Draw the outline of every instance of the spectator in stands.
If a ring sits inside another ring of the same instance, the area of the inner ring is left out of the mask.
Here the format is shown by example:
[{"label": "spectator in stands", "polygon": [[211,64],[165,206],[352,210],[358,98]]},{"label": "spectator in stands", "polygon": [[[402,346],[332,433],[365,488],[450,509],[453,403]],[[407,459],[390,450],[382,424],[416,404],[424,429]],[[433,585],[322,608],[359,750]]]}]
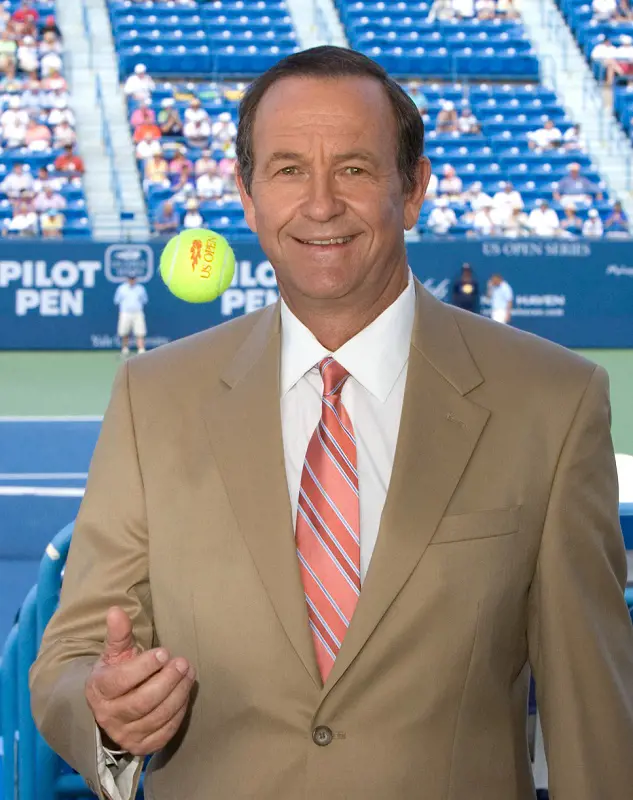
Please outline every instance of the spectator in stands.
[{"label": "spectator in stands", "polygon": [[465,194],[463,199],[467,203],[474,215],[479,210],[484,207],[484,204],[489,203],[492,207],[492,198],[482,190],[482,183],[476,180]]},{"label": "spectator in stands", "polygon": [[151,99],[145,99],[132,113],[130,117],[130,123],[134,131],[142,124],[156,124],[156,116],[151,104]]},{"label": "spectator in stands", "polygon": [[464,263],[458,276],[453,282],[451,292],[451,299],[452,305],[476,314],[480,314],[480,294],[479,283],[473,272],[471,265],[468,263]]},{"label": "spectator in stands", "polygon": [[42,54],[40,50],[39,59],[39,65],[41,74],[43,78],[60,75],[63,65],[62,59],[60,54],[52,49]]},{"label": "spectator in stands", "polygon": [[186,212],[183,219],[183,229],[191,229],[200,228],[203,226],[204,222],[203,218],[199,210],[199,201],[193,197],[188,199],[185,206],[186,208]]},{"label": "spectator in stands", "polygon": [[14,62],[9,64],[4,72],[0,71],[0,93],[11,95],[10,94],[21,91],[24,87],[23,82],[20,78],[16,76],[16,67]]},{"label": "spectator in stands", "polygon": [[435,0],[429,13],[428,20],[429,22],[440,21],[450,21],[455,19],[455,12],[453,6],[453,0]]},{"label": "spectator in stands", "polygon": [[618,4],[617,0],[593,0],[592,5],[593,17],[596,22],[606,22],[616,20],[619,16]]},{"label": "spectator in stands", "polygon": [[29,120],[29,116],[27,111],[21,107],[21,100],[17,97],[11,97],[8,109],[1,114],[0,119],[0,126],[5,147],[11,149],[24,146],[26,130]]},{"label": "spectator in stands", "polygon": [[6,233],[11,236],[32,237],[37,236],[38,232],[38,220],[37,215],[30,207],[28,202],[20,201],[15,205],[12,218],[6,221]]},{"label": "spectator in stands", "polygon": [[549,206],[547,200],[543,199],[536,200],[535,208],[531,212],[528,219],[528,223],[531,230],[535,236],[544,237],[555,237],[560,231],[560,220],[555,210]]},{"label": "spectator in stands", "polygon": [[548,118],[544,122],[543,127],[532,132],[528,133],[528,147],[538,153],[557,148],[562,144],[563,139],[563,135],[559,128],[557,128],[552,120]]},{"label": "spectator in stands", "polygon": [[458,20],[472,20],[475,15],[475,0],[452,0],[452,6],[454,14],[454,18]]},{"label": "spectator in stands", "polygon": [[501,188],[493,197],[493,206],[498,213],[498,217],[502,224],[508,221],[515,208],[524,209],[524,203],[520,193],[514,189],[513,184],[509,181],[502,183]]},{"label": "spectator in stands", "polygon": [[32,152],[40,152],[50,149],[52,138],[52,132],[48,126],[39,122],[35,119],[31,119],[27,126],[24,139],[25,146]]},{"label": "spectator in stands", "polygon": [[17,43],[11,36],[10,32],[6,29],[0,33],[0,71],[6,72],[10,66],[15,66],[17,54]]},{"label": "spectator in stands", "polygon": [[193,172],[193,162],[187,157],[185,148],[181,146],[175,152],[169,164],[169,174],[180,176],[183,171]]},{"label": "spectator in stands", "polygon": [[60,107],[53,107],[48,114],[47,122],[50,126],[54,127],[66,121],[72,128],[75,124],[75,117],[73,111],[65,104]]},{"label": "spectator in stands", "polygon": [[441,109],[437,115],[436,124],[436,132],[442,134],[452,133],[458,131],[458,118],[454,102],[446,100],[441,100]]},{"label": "spectator in stands", "polygon": [[620,45],[616,48],[612,57],[607,59],[604,63],[606,70],[606,85],[611,86],[615,83],[616,76],[627,79],[633,76],[633,36],[623,34],[620,37]]},{"label": "spectator in stands", "polygon": [[7,27],[7,25],[12,17],[9,12],[5,7],[0,6],[0,32],[4,31]]},{"label": "spectator in stands", "polygon": [[428,109],[428,99],[424,93],[420,81],[411,81],[404,87],[420,112],[421,116],[427,113]]},{"label": "spectator in stands", "polygon": [[145,64],[136,64],[133,74],[128,77],[124,85],[124,92],[126,96],[135,98],[141,100],[150,97],[155,88],[155,84],[152,78],[147,74],[147,70]]},{"label": "spectator in stands", "polygon": [[207,148],[209,145],[209,141],[211,134],[211,126],[208,119],[200,119],[196,120],[190,120],[185,123],[183,133],[188,146],[192,148]]},{"label": "spectator in stands", "polygon": [[620,238],[629,236],[629,227],[628,220],[624,212],[620,201],[616,201],[613,205],[612,210],[608,216],[604,224],[604,229],[608,238]]},{"label": "spectator in stands", "polygon": [[159,206],[153,223],[154,231],[159,235],[171,235],[177,233],[180,227],[180,217],[173,204],[170,200],[166,200]]},{"label": "spectator in stands", "polygon": [[68,145],[72,146],[76,144],[77,140],[76,132],[67,121],[63,120],[60,124],[55,127],[53,133],[53,145],[54,149],[62,149]]},{"label": "spectator in stands", "polygon": [[507,238],[518,238],[528,236],[532,233],[529,223],[528,216],[523,209],[517,207],[512,209],[511,215],[503,223],[503,235]]},{"label": "spectator in stands", "polygon": [[147,118],[135,127],[133,135],[133,141],[137,144],[143,141],[152,141],[161,139],[162,133],[157,124],[153,121],[151,121],[151,116],[154,112],[150,109],[144,109],[144,111],[150,111],[151,113]]},{"label": "spectator in stands", "polygon": [[39,80],[29,80],[25,90],[21,95],[22,107],[29,112],[33,110],[40,111],[43,106],[44,96],[45,96]]},{"label": "spectator in stands", "polygon": [[457,121],[457,127],[460,134],[465,135],[480,135],[481,133],[480,123],[470,107],[464,106],[462,109]]},{"label": "spectator in stands", "polygon": [[52,209],[56,211],[66,210],[67,205],[66,200],[60,192],[55,191],[54,187],[48,182],[35,197],[33,203],[33,209],[37,212],[41,214]]},{"label": "spectator in stands", "polygon": [[586,152],[586,146],[584,140],[581,135],[581,128],[580,124],[574,124],[566,130],[563,136],[562,150],[569,152]]},{"label": "spectator in stands", "polygon": [[195,196],[196,188],[196,181],[193,172],[193,167],[190,162],[185,162],[178,173],[171,173],[170,178],[172,189],[174,193],[174,201],[179,202],[184,201],[186,197]]},{"label": "spectator in stands", "polygon": [[48,168],[45,166],[41,166],[38,170],[36,178],[32,182],[31,190],[34,196],[36,196],[44,191],[45,187],[49,185],[53,187],[54,191],[60,191],[65,182],[66,182],[64,178],[57,177],[50,174]]},{"label": "spectator in stands", "polygon": [[199,198],[203,200],[217,200],[223,197],[224,191],[224,182],[222,178],[218,173],[217,164],[212,162],[213,166],[209,166],[206,171],[198,175],[196,182],[196,193]]},{"label": "spectator in stands", "polygon": [[200,175],[207,172],[210,169],[215,169],[217,166],[217,162],[213,159],[211,150],[206,149],[201,152],[201,156],[195,161],[194,170],[196,175]]},{"label": "spectator in stands", "polygon": [[38,69],[39,63],[38,49],[35,40],[32,36],[25,36],[18,47],[17,54],[17,60],[18,68],[22,71],[28,73],[32,72]]},{"label": "spectator in stands", "polygon": [[437,175],[435,173],[431,173],[431,174],[425,195],[425,202],[435,200],[438,194],[439,182]]},{"label": "spectator in stands", "polygon": [[210,123],[210,118],[208,112],[203,107],[199,97],[193,97],[188,108],[184,111],[184,118],[185,124],[191,122],[206,121]]},{"label": "spectator in stands", "polygon": [[588,212],[588,216],[582,227],[582,236],[593,238],[598,238],[602,237],[604,229],[603,228],[603,224],[597,209],[591,208]]},{"label": "spectator in stands", "polygon": [[62,34],[56,22],[54,15],[50,15],[45,18],[44,24],[42,27],[40,32],[43,37],[49,32],[54,33],[58,40],[62,41]]},{"label": "spectator in stands", "polygon": [[42,86],[44,90],[56,93],[57,98],[63,96],[64,100],[68,103],[68,85],[66,80],[61,73],[61,69],[53,69],[45,75],[42,80]]},{"label": "spectator in stands", "polygon": [[453,227],[457,225],[457,218],[454,210],[450,207],[448,198],[444,197],[440,197],[435,201],[435,205],[430,214],[427,220],[426,226],[431,233],[439,236],[448,234]]},{"label": "spectator in stands", "polygon": [[146,131],[143,138],[136,146],[136,158],[140,160],[145,160],[158,153],[162,153],[162,146],[160,141],[152,131]]},{"label": "spectator in stands", "polygon": [[82,158],[75,153],[73,145],[67,145],[62,152],[55,160],[54,165],[56,171],[68,173],[69,175],[80,176],[85,172],[85,168]]},{"label": "spectator in stands", "polygon": [[146,190],[151,186],[160,186],[166,187],[171,186],[168,177],[169,167],[168,163],[163,154],[160,148],[144,160],[144,189]]},{"label": "spectator in stands", "polygon": [[[69,103],[69,95],[66,89],[60,88],[51,90],[44,87],[44,80],[41,84],[45,92],[43,100],[43,107],[46,109],[58,109],[67,108]],[[51,80],[50,79],[47,79],[47,83]]]},{"label": "spectator in stands", "polygon": [[23,163],[15,162],[12,171],[6,176],[0,185],[2,191],[10,200],[17,200],[24,190],[32,191],[33,187],[33,181],[31,173],[25,169]]},{"label": "spectator in stands", "polygon": [[42,57],[50,53],[54,53],[60,56],[63,51],[63,48],[58,36],[52,31],[48,30],[43,33],[42,38],[38,46],[40,56]]},{"label": "spectator in stands", "polygon": [[495,19],[496,13],[496,4],[495,0],[476,0],[475,5],[477,19],[480,21],[490,21]]},{"label": "spectator in stands", "polygon": [[447,196],[450,200],[461,201],[463,189],[463,183],[461,178],[457,175],[454,167],[447,163],[443,168],[443,176],[439,183],[439,191],[441,195]]},{"label": "spectator in stands", "polygon": [[212,124],[211,131],[212,142],[211,146],[213,150],[224,150],[235,142],[237,131],[236,126],[229,112],[222,112],[218,117],[217,121]]},{"label": "spectator in stands", "polygon": [[39,12],[34,8],[31,0],[22,0],[20,7],[12,14],[12,20],[20,25],[29,26],[32,28],[39,22]]},{"label": "spectator in stands", "polygon": [[520,20],[520,13],[514,4],[514,0],[497,0],[496,11],[497,17],[503,18],[509,20]]},{"label": "spectator in stands", "polygon": [[582,221],[576,212],[576,207],[574,203],[569,201],[563,204],[563,209],[564,215],[561,221],[561,227],[562,231],[570,235],[580,235],[582,231]]},{"label": "spectator in stands", "polygon": [[39,215],[39,224],[43,238],[62,238],[63,230],[65,223],[65,215],[59,210],[53,208]]},{"label": "spectator in stands", "polygon": [[172,98],[163,98],[161,105],[161,109],[158,115],[158,122],[162,135],[166,137],[181,136],[183,131],[183,124],[179,113],[175,106],[175,100]]},{"label": "spectator in stands", "polygon": [[484,202],[481,208],[474,216],[472,224],[473,232],[479,235],[488,236],[501,234],[503,230],[504,218],[500,215],[499,210],[493,207],[492,201],[488,202]]},{"label": "spectator in stands", "polygon": [[592,182],[586,177],[581,174],[581,167],[579,163],[575,162],[568,165],[568,170],[569,174],[555,184],[553,193],[554,199],[558,202],[563,202],[563,198],[576,203],[590,204],[593,195],[598,200],[603,200],[603,195],[600,186]]}]

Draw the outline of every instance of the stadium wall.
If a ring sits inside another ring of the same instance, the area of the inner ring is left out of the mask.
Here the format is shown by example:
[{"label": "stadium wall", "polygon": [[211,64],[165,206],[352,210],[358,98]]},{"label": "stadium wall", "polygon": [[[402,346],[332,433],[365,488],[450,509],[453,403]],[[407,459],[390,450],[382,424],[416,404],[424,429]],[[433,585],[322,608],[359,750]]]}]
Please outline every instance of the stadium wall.
[{"label": "stadium wall", "polygon": [[[150,348],[276,301],[277,294],[273,270],[257,244],[234,242],[237,264],[235,282],[216,303],[191,306],[171,296],[156,273],[163,242],[155,241],[148,244],[123,243],[6,241],[0,253],[0,349],[106,349],[118,347],[113,297],[116,285],[132,273],[145,283],[150,298],[147,313]],[[409,260],[414,273],[439,299],[450,300],[450,284],[464,262],[470,262],[483,288],[491,273],[500,272],[515,291],[514,325],[570,347],[633,348],[633,248],[630,241],[478,239],[445,241],[428,240],[408,245]]]}]

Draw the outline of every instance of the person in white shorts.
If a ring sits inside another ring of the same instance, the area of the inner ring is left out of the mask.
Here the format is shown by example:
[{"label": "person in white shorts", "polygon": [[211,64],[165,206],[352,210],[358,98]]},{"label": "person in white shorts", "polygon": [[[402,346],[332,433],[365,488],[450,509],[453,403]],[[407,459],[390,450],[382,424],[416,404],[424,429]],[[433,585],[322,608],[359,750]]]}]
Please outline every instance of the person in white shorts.
[{"label": "person in white shorts", "polygon": [[130,354],[129,343],[130,334],[134,335],[139,355],[145,352],[146,323],[144,309],[148,301],[148,296],[144,286],[136,282],[136,277],[130,277],[127,282],[122,284],[117,288],[114,299],[114,303],[119,306],[118,332],[122,346],[121,352],[124,357]]},{"label": "person in white shorts", "polygon": [[511,313],[514,295],[511,286],[498,274],[494,274],[488,283],[488,294],[491,304],[491,318],[496,321],[505,324],[509,324],[511,319]]}]

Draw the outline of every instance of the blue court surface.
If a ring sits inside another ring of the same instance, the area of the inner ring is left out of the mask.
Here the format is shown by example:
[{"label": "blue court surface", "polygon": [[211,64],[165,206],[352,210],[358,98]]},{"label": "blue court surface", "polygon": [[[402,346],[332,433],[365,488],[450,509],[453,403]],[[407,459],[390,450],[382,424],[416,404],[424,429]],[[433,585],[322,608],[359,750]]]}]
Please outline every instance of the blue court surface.
[{"label": "blue court surface", "polygon": [[26,418],[0,417],[0,588],[0,641],[4,641],[21,603],[31,586],[36,582],[39,562],[46,546],[55,534],[76,516],[83,493],[90,461],[101,424],[100,417]]}]

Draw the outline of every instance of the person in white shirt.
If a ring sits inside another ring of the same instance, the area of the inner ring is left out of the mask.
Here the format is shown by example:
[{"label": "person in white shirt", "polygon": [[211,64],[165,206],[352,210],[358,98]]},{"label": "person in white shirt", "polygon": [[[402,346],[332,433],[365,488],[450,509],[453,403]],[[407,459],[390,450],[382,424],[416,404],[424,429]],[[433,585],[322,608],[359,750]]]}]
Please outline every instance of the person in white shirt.
[{"label": "person in white shirt", "polygon": [[463,107],[457,121],[457,126],[461,135],[477,135],[481,133],[481,130],[479,122],[477,118],[469,107]]},{"label": "person in white shirt", "polygon": [[563,135],[563,140],[562,149],[567,152],[586,152],[586,145],[581,133],[581,124],[574,124],[565,131]]},{"label": "person in white shirt", "polygon": [[33,190],[33,179],[31,173],[25,169],[24,165],[18,162],[14,164],[12,171],[6,176],[0,185],[0,189],[9,199],[18,199],[25,190],[29,192]]},{"label": "person in white shirt", "polygon": [[[210,118],[208,112],[202,106],[201,100],[197,97],[193,97],[188,108],[184,111],[184,119],[185,123],[190,122],[200,122],[205,121],[210,123]],[[228,114],[230,120],[230,113],[229,115]]]},{"label": "person in white shirt", "polygon": [[222,112],[218,117],[217,121],[212,124],[211,131],[211,135],[212,141],[211,146],[213,150],[222,150],[234,143],[237,132],[237,128],[231,117],[230,112]]},{"label": "person in white shirt", "polygon": [[512,183],[508,181],[502,184],[501,190],[497,191],[493,197],[493,206],[497,211],[500,219],[502,223],[507,220],[511,216],[513,209],[517,208],[524,209],[524,202],[519,192],[515,190]]},{"label": "person in white shirt", "polygon": [[135,277],[130,277],[127,282],[119,285],[115,293],[114,302],[119,308],[119,316],[117,330],[118,335],[121,339],[121,353],[124,358],[130,354],[130,333],[135,336],[138,354],[145,353],[145,339],[147,331],[144,309],[149,300],[145,287],[137,282]]},{"label": "person in white shirt", "polygon": [[74,145],[77,141],[77,137],[76,133],[69,123],[68,121],[63,121],[55,127],[53,132],[54,140],[54,148],[61,149],[68,145]]},{"label": "person in white shirt", "polygon": [[48,114],[47,122],[52,128],[64,122],[74,128],[75,126],[75,116],[73,112],[64,101],[64,104],[58,107],[53,107]]},{"label": "person in white shirt", "polygon": [[617,51],[617,48],[607,36],[602,41],[597,43],[593,48],[591,52],[591,60],[604,64],[609,60],[614,58]]},{"label": "person in white shirt", "polygon": [[620,43],[612,57],[604,62],[606,67],[606,83],[608,87],[614,84],[616,77],[622,77],[626,78],[633,75],[633,37],[627,34],[622,34],[619,38]]},{"label": "person in white shirt", "polygon": [[136,146],[135,152],[136,154],[136,158],[140,160],[145,160],[162,152],[162,148],[161,141],[155,138],[149,130],[145,136]]},{"label": "person in white shirt", "polygon": [[558,127],[556,127],[551,119],[547,119],[544,123],[543,127],[528,134],[528,146],[532,149],[538,152],[551,149],[559,145],[563,139],[563,135]]},{"label": "person in white shirt", "polygon": [[464,201],[468,204],[473,215],[487,205],[492,207],[492,197],[482,190],[482,183],[479,181],[475,181],[464,195]]},{"label": "person in white shirt", "polygon": [[25,36],[17,51],[17,59],[19,68],[26,73],[31,73],[38,69],[39,62],[38,49],[32,36]]},{"label": "person in white shirt", "polygon": [[35,237],[38,233],[38,215],[32,210],[27,202],[18,202],[15,207],[13,217],[6,222],[6,231],[11,235],[30,237]]},{"label": "person in white shirt", "polygon": [[502,232],[506,216],[501,214],[499,209],[493,208],[492,203],[484,200],[479,210],[475,214],[472,223],[473,232],[478,235],[485,236],[489,236],[499,234]]},{"label": "person in white shirt", "polygon": [[439,192],[447,197],[451,200],[460,201],[463,190],[463,181],[457,174],[455,169],[452,165],[446,164],[443,169],[443,176],[439,183]]},{"label": "person in white shirt", "polygon": [[444,197],[438,197],[435,202],[435,206],[432,210],[427,219],[426,226],[430,232],[436,235],[445,235],[450,232],[450,229],[457,224],[457,218],[453,209],[449,207],[448,199]]},{"label": "person in white shirt", "polygon": [[22,102],[20,96],[10,96],[8,107],[0,116],[0,125],[4,129],[8,127],[20,127],[24,128],[28,125],[29,119],[29,114],[27,110],[22,107]]},{"label": "person in white shirt", "polygon": [[475,5],[474,0],[452,0],[452,5],[455,16],[459,19],[472,19],[475,15]]},{"label": "person in white shirt", "polygon": [[493,20],[496,15],[496,0],[476,0],[475,7],[478,21],[486,21]]},{"label": "person in white shirt", "polygon": [[211,134],[211,126],[208,119],[201,119],[199,120],[191,120],[185,123],[183,130],[183,134],[189,146],[193,148],[207,148]]},{"label": "person in white shirt", "polygon": [[145,64],[136,64],[133,74],[128,77],[124,85],[124,92],[126,96],[135,98],[141,100],[150,97],[155,88],[155,84],[152,78],[147,74],[147,70]]},{"label": "person in white shirt", "polygon": [[617,0],[592,0],[592,10],[594,19],[599,22],[605,22],[615,19],[618,15],[618,5]]},{"label": "person in white shirt", "polygon": [[[57,110],[57,109],[65,111],[69,109],[69,94],[65,89],[60,87],[49,91],[46,93],[43,104],[45,108],[52,110]],[[70,123],[74,125],[74,120]]]},{"label": "person in white shirt", "polygon": [[511,320],[512,307],[514,298],[513,290],[500,274],[493,274],[488,283],[488,296],[490,301],[491,317],[494,321],[504,324],[509,324]]},{"label": "person in white shirt", "polygon": [[427,189],[425,196],[425,201],[431,201],[435,200],[438,194],[439,184],[439,179],[435,173],[431,173]]},{"label": "person in white shirt", "polygon": [[196,180],[196,193],[199,198],[207,200],[211,200],[220,199],[224,193],[224,182],[221,176],[217,174],[217,170],[210,168],[207,171],[200,174]]},{"label": "person in white shirt", "polygon": [[183,220],[182,227],[185,229],[195,229],[203,227],[204,221],[199,209],[199,203],[197,199],[192,197],[187,200],[185,205],[186,211]]},{"label": "person in white shirt", "polygon": [[535,236],[544,237],[555,237],[560,231],[560,220],[555,210],[549,206],[546,200],[541,199],[536,201],[536,206],[530,213],[528,220],[528,224]]},{"label": "person in white shirt", "polygon": [[599,238],[603,236],[604,228],[598,210],[593,208],[588,211],[588,217],[584,222],[582,228],[582,235],[586,237]]},{"label": "person in white shirt", "polygon": [[63,67],[63,62],[61,56],[55,52],[49,52],[40,57],[40,69],[41,73],[44,78],[61,72]]}]

